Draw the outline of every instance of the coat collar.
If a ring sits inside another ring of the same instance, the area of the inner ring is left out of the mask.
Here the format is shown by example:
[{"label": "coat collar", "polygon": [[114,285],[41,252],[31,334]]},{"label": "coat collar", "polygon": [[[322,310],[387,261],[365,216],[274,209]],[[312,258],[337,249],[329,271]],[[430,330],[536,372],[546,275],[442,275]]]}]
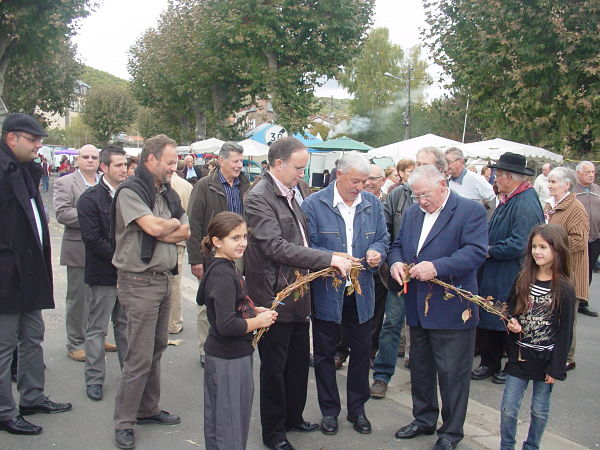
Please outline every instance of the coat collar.
[{"label": "coat collar", "polygon": [[[421,252],[425,249],[428,244],[444,229],[454,214],[458,201],[458,194],[450,191],[448,198],[444,207],[441,211],[431,230],[428,235],[421,248]],[[415,253],[419,240],[425,215],[418,205],[412,207],[417,208],[417,214],[416,225],[413,229],[413,236],[412,241]]]},{"label": "coat collar", "polygon": [[[325,203],[329,209],[333,210],[336,214],[340,215],[339,209],[333,205],[334,200],[335,188],[335,183],[330,183],[327,187],[319,192],[324,192],[320,198],[321,202]],[[375,196],[363,190],[361,193],[361,197],[362,201],[356,205],[355,215],[366,209],[372,206],[373,201],[378,201]]]}]

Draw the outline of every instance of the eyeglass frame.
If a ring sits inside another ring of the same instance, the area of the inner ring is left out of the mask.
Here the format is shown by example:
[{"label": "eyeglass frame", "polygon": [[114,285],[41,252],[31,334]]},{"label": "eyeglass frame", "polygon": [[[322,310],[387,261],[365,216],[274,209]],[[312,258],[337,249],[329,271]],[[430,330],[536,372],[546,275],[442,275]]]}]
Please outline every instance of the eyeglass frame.
[{"label": "eyeglass frame", "polygon": [[42,144],[44,139],[41,137],[31,138],[25,135],[15,132],[12,133],[19,137],[20,137],[25,139],[31,143],[35,143],[38,142],[41,144]]}]

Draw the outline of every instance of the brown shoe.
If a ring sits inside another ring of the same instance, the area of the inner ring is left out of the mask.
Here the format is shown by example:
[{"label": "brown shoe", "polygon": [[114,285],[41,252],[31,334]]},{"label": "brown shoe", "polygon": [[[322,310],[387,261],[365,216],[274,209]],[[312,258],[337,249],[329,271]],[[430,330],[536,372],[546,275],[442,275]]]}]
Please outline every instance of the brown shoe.
[{"label": "brown shoe", "polygon": [[388,384],[380,380],[374,380],[373,384],[371,386],[370,390],[370,394],[371,398],[380,399],[385,398],[388,387]]},{"label": "brown shoe", "polygon": [[115,352],[117,351],[117,347],[116,345],[109,342],[105,342],[104,347],[106,352]]},{"label": "brown shoe", "polygon": [[76,361],[80,362],[84,362],[86,357],[85,352],[84,350],[74,350],[70,352],[68,352],[68,357]]}]

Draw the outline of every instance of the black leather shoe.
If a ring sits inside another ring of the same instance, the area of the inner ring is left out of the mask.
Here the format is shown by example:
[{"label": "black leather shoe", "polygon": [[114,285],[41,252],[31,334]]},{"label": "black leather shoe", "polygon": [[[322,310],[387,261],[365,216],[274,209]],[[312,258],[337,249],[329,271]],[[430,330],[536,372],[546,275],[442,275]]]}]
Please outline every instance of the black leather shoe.
[{"label": "black leather shoe", "polygon": [[36,413],[44,413],[51,414],[64,412],[69,410],[73,407],[71,403],[56,403],[52,401],[46,397],[44,401],[40,404],[28,407],[23,406],[19,406],[19,411],[21,415],[32,415]]},{"label": "black leather shoe", "polygon": [[336,416],[323,416],[320,427],[321,432],[327,435],[333,435],[337,433],[338,429],[338,422]]},{"label": "black leather shoe", "polygon": [[294,448],[288,440],[285,440],[278,442],[269,448],[273,450],[294,450]]},{"label": "black leather shoe", "polygon": [[151,424],[174,425],[180,423],[180,416],[170,414],[168,411],[162,410],[157,415],[141,418],[137,418],[137,424]]},{"label": "black leather shoe", "polygon": [[494,374],[492,379],[493,383],[498,384],[505,384],[507,375],[505,370],[502,370]]},{"label": "black leather shoe", "polygon": [[86,393],[87,397],[91,399],[91,400],[98,401],[102,400],[103,396],[103,389],[101,384],[91,384],[86,387]]},{"label": "black leather shoe", "polygon": [[458,444],[445,438],[439,438],[433,448],[433,450],[452,450],[456,448],[457,445]]},{"label": "black leather shoe", "polygon": [[116,444],[118,448],[125,449],[130,449],[135,447],[134,429],[126,429],[124,430],[116,430],[115,433]]},{"label": "black leather shoe", "polygon": [[578,308],[578,312],[591,317],[598,317],[598,312],[597,312],[589,307],[588,305],[580,305]]},{"label": "black leather shoe", "polygon": [[291,427],[287,430],[291,431],[304,432],[312,432],[318,430],[320,427],[320,425],[315,423],[311,423],[306,421],[303,421],[302,423],[294,427]]},{"label": "black leather shoe", "polygon": [[5,421],[0,421],[0,430],[4,430],[11,434],[24,435],[35,435],[39,434],[43,431],[42,427],[33,424],[29,422],[19,415],[13,419]]},{"label": "black leather shoe", "polygon": [[362,434],[369,434],[372,432],[371,425],[365,414],[359,414],[352,418],[349,414],[346,419],[353,424],[353,428],[358,432]]},{"label": "black leather shoe", "polygon": [[574,361],[566,364],[566,371],[570,371],[575,369],[576,368],[576,364]]},{"label": "black leather shoe", "polygon": [[481,380],[486,379],[494,375],[494,371],[492,371],[489,367],[482,365],[481,365],[475,369],[471,372],[471,379],[474,380]]},{"label": "black leather shoe", "polygon": [[415,421],[414,421],[409,424],[401,428],[394,434],[397,439],[411,439],[420,435],[430,435],[434,433],[436,429],[422,429],[417,425]]}]

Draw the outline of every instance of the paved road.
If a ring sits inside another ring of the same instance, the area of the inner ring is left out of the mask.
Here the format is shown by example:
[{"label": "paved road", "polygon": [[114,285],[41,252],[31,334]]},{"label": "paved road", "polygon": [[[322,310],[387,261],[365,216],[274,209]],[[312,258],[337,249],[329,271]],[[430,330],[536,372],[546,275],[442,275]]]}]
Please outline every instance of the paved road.
[{"label": "paved road", "polygon": [[[43,312],[47,328],[44,346],[46,365],[46,392],[54,401],[71,401],[74,406],[71,412],[55,415],[37,415],[29,417],[31,421],[44,427],[44,432],[38,436],[16,436],[0,433],[0,449],[114,449],[112,421],[115,391],[119,373],[116,353],[107,354],[107,375],[104,401],[94,402],[86,398],[83,376],[83,364],[67,359],[64,343],[64,298],[66,287],[66,270],[58,265],[61,230],[53,219],[51,226],[55,280],[56,309]],[[203,372],[199,365],[195,331],[195,281],[188,269],[184,275],[184,331],[175,337],[183,340],[180,346],[169,346],[162,359],[162,408],[181,415],[182,424],[172,427],[150,425],[137,427],[137,449],[183,449],[204,448],[202,431],[203,423],[202,378]],[[579,315],[577,368],[564,383],[559,382],[554,391],[550,422],[541,448],[556,450],[600,447],[600,430],[598,426],[598,405],[600,401],[600,391],[595,384],[600,368],[598,357],[600,320]],[[367,402],[366,411],[373,425],[373,434],[367,436],[356,433],[344,419],[345,409],[340,417],[340,432],[334,436],[326,436],[318,432],[305,435],[290,432],[289,439],[298,449],[357,449],[431,449],[436,436],[424,436],[411,441],[396,441],[393,436],[397,428],[412,421],[409,372],[402,367],[393,378],[387,399]],[[503,388],[486,380],[472,383],[472,392],[465,431],[466,437],[458,448],[467,449],[499,448],[499,414],[498,409]],[[255,355],[255,396],[248,449],[262,449],[258,396],[258,356]],[[313,421],[321,420],[312,370],[309,379],[309,397],[304,418]],[[600,275],[596,275],[592,288],[592,303],[600,307]],[[346,375],[345,369],[338,372],[338,384],[343,398]],[[526,422],[519,427],[520,438],[524,438],[528,426]],[[528,423],[528,412],[521,416]]]}]

